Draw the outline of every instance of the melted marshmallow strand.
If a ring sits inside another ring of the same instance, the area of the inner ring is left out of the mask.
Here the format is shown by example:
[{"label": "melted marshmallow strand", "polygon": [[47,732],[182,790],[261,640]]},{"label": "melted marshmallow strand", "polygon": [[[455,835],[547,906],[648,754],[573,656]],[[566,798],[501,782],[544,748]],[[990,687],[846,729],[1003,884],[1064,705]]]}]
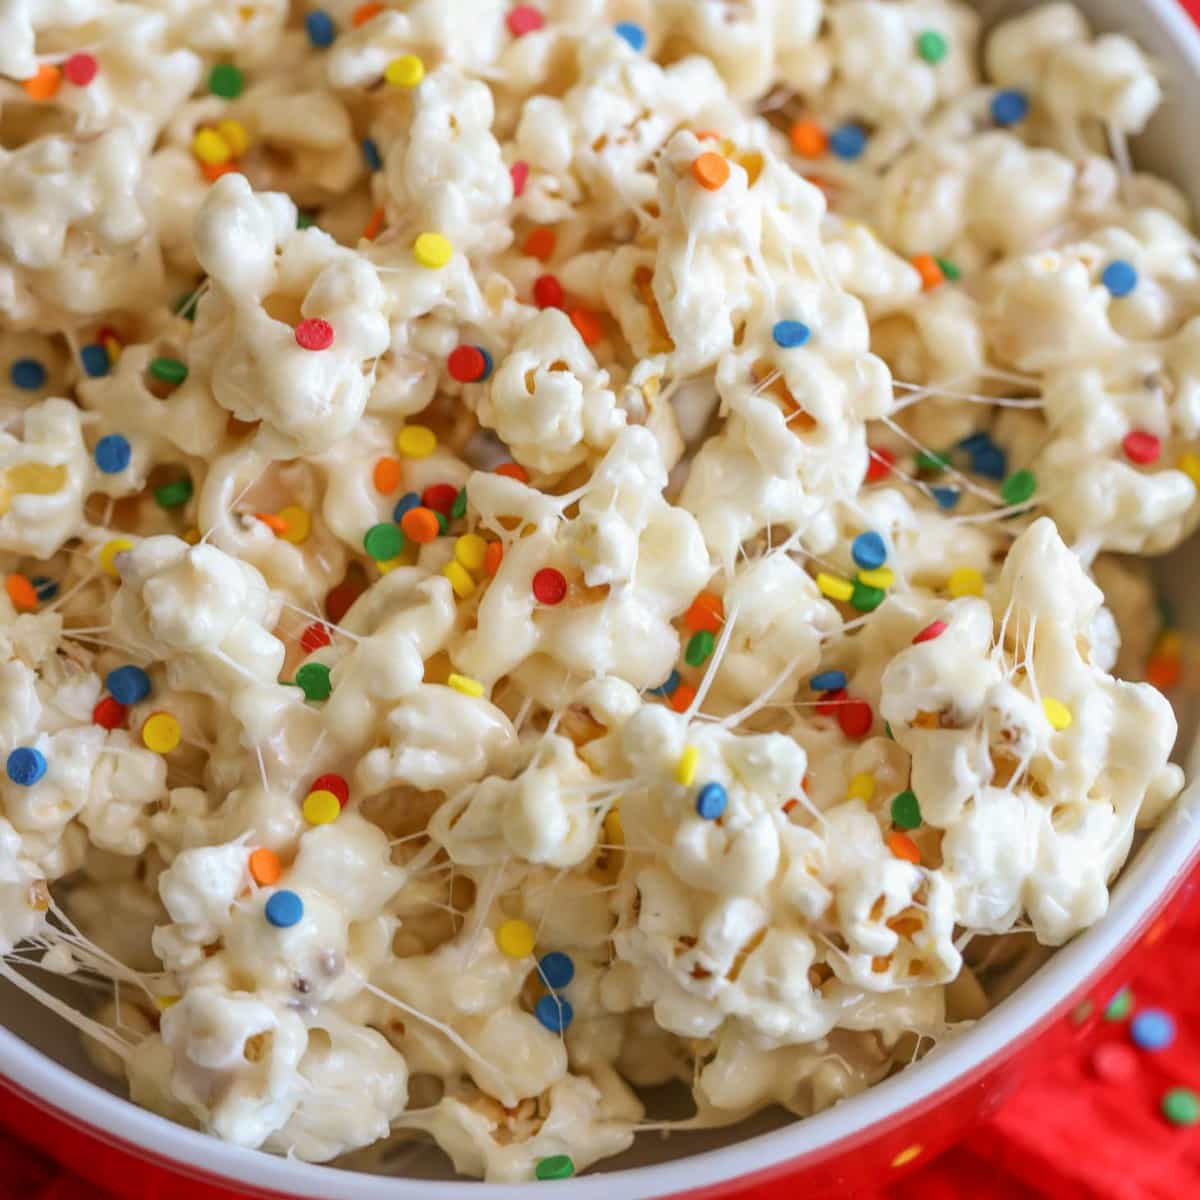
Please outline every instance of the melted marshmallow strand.
[{"label": "melted marshmallow strand", "polygon": [[[0,397],[0,974],[85,1032],[90,1053],[140,1104],[243,1147],[374,1170],[403,1169],[408,1142],[436,1143],[461,1174],[505,1182],[563,1178],[628,1149],[638,1130],[728,1125],[772,1104],[803,1117],[867,1088],[964,1029],[1063,943],[1100,918],[1131,846],[1181,791],[1172,708],[1142,676],[1159,627],[1147,570],[1134,559],[1176,547],[1200,519],[1200,259],[1180,192],[1133,169],[1128,145],[1160,104],[1164,80],[1131,40],[1093,32],[1071,4],[1048,2],[984,35],[972,6],[955,0],[821,0],[733,5],[721,0],[412,0],[404,4],[269,0],[46,0],[0,6]],[[692,1093],[694,1116],[664,1123],[643,1090],[671,1083]]]}]

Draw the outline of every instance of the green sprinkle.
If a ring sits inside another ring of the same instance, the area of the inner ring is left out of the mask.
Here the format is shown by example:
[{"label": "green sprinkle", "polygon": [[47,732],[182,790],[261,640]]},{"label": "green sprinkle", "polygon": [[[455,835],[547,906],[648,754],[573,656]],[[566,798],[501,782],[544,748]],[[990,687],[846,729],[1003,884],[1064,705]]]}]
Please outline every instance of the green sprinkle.
[{"label": "green sprinkle", "polygon": [[850,603],[858,611],[865,613],[875,611],[886,597],[885,591],[856,581]]},{"label": "green sprinkle", "polygon": [[467,507],[467,496],[465,488],[461,488],[458,492],[452,505],[451,510],[451,517],[454,519],[460,519],[465,516]]},{"label": "green sprinkle", "polygon": [[445,535],[448,530],[449,520],[445,513],[439,510],[434,510],[437,519],[439,530],[439,535]]},{"label": "green sprinkle", "polygon": [[214,66],[210,72],[208,84],[211,93],[220,97],[228,99],[234,99],[241,95],[244,88],[244,77],[242,71],[232,63],[222,63]]},{"label": "green sprinkle", "polygon": [[313,701],[322,701],[328,698],[332,690],[330,679],[330,668],[324,664],[316,663],[306,663],[296,672],[295,683],[303,690],[306,700]]},{"label": "green sprinkle", "polygon": [[535,1169],[535,1175],[538,1180],[543,1181],[558,1180],[571,1178],[575,1171],[573,1160],[568,1155],[556,1155],[538,1160]]},{"label": "green sprinkle", "polygon": [[884,729],[886,737],[891,740],[895,741],[894,735],[891,728],[890,723],[885,721],[884,725]]},{"label": "green sprinkle", "polygon": [[1161,1107],[1163,1115],[1172,1124],[1178,1126],[1192,1126],[1200,1122],[1200,1098],[1193,1090],[1181,1087],[1169,1090],[1162,1098]]},{"label": "green sprinkle", "polygon": [[947,281],[957,281],[961,279],[962,275],[961,270],[950,260],[940,257],[934,258]]},{"label": "green sprinkle", "polygon": [[941,62],[946,56],[948,52],[948,42],[942,34],[932,30],[928,30],[921,33],[917,39],[917,51],[920,57],[927,63],[934,64]]},{"label": "green sprinkle", "polygon": [[918,470],[937,471],[943,471],[949,467],[950,461],[949,455],[931,451],[920,451],[916,458],[916,462]]},{"label": "green sprinkle", "polygon": [[696,667],[700,666],[709,658],[713,651],[716,640],[711,632],[703,630],[695,633],[688,641],[685,653],[685,660],[688,665]]},{"label": "green sprinkle", "polygon": [[298,210],[296,224],[297,229],[305,229],[314,225],[316,219],[314,214],[302,210]]},{"label": "green sprinkle", "polygon": [[371,527],[364,536],[363,542],[367,553],[376,561],[387,561],[395,558],[401,553],[405,539],[400,527],[392,523],[380,523]]},{"label": "green sprinkle", "polygon": [[148,370],[156,378],[162,381],[173,384],[179,384],[185,381],[188,375],[188,368],[185,363],[177,359],[166,357],[155,357],[149,364]]},{"label": "green sprinkle", "polygon": [[190,322],[195,320],[198,296],[195,290],[181,294],[177,299],[172,307],[175,314],[181,316]]},{"label": "green sprinkle", "polygon": [[1129,988],[1124,988],[1115,994],[1104,1009],[1104,1019],[1111,1022],[1121,1021],[1131,1011],[1133,1003],[1133,994]]},{"label": "green sprinkle", "polygon": [[1001,495],[1007,505],[1012,506],[1024,503],[1030,499],[1036,491],[1037,485],[1036,477],[1030,470],[1022,469],[1009,476],[1004,482],[1001,488]]},{"label": "green sprinkle", "polygon": [[915,793],[910,790],[905,790],[894,797],[891,803],[891,818],[894,825],[903,830],[910,830],[918,828],[922,823],[922,816],[918,799]]},{"label": "green sprinkle", "polygon": [[154,496],[157,503],[164,509],[176,508],[185,504],[191,499],[194,490],[192,481],[189,476],[184,477],[154,489]]}]

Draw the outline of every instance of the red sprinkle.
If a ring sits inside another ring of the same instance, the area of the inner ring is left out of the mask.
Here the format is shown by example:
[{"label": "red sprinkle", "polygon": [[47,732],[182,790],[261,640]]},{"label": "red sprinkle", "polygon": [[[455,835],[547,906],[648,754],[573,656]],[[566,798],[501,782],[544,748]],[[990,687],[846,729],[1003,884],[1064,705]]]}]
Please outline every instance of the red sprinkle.
[{"label": "red sprinkle", "polygon": [[885,449],[870,449],[869,454],[869,461],[866,476],[866,482],[873,483],[886,479],[891,472],[896,460],[895,455]]},{"label": "red sprinkle", "polygon": [[75,86],[84,87],[92,82],[98,71],[98,62],[94,56],[85,52],[78,52],[69,56],[63,64],[63,73],[67,80]]},{"label": "red sprinkle", "polygon": [[330,621],[337,624],[358,598],[363,589],[352,583],[344,582],[335,586],[327,593],[325,601],[325,611]]},{"label": "red sprinkle", "polygon": [[1134,1078],[1139,1072],[1139,1063],[1137,1054],[1133,1049],[1118,1042],[1106,1042],[1095,1049],[1090,1060],[1090,1066],[1094,1075],[1103,1080],[1111,1082],[1126,1082]]},{"label": "red sprinkle", "polygon": [[486,360],[481,350],[476,346],[464,344],[457,347],[450,353],[447,359],[448,372],[454,380],[464,383],[473,383],[482,378],[486,370]]},{"label": "red sprinkle", "polygon": [[507,26],[511,34],[515,37],[520,37],[526,34],[537,31],[543,27],[544,21],[543,13],[530,5],[521,4],[512,9],[508,14],[506,20]]},{"label": "red sprinkle", "polygon": [[533,286],[533,296],[536,304],[540,309],[553,308],[562,308],[564,301],[564,290],[555,276],[547,274],[538,277]]},{"label": "red sprinkle", "polygon": [[447,483],[432,484],[424,490],[421,497],[421,502],[424,507],[437,511],[449,517],[459,490]]},{"label": "red sprinkle", "polygon": [[516,161],[510,169],[514,195],[514,198],[518,198],[523,194],[528,178],[530,169],[528,163],[524,161]]},{"label": "red sprinkle", "polygon": [[936,620],[919,632],[912,640],[912,644],[919,644],[933,640],[941,636],[948,627],[946,622],[940,620]]},{"label": "red sprinkle", "polygon": [[837,715],[839,726],[847,737],[858,739],[866,737],[870,731],[874,720],[874,715],[870,705],[863,700],[853,699],[841,705]]},{"label": "red sprinkle", "polygon": [[344,808],[349,798],[349,787],[345,777],[335,773],[326,773],[316,778],[310,786],[309,792],[322,790],[330,792],[337,797],[339,804]]},{"label": "red sprinkle", "polygon": [[1125,454],[1131,462],[1141,465],[1147,465],[1155,462],[1161,457],[1161,442],[1159,438],[1151,433],[1143,431],[1134,431],[1125,436],[1122,443]]},{"label": "red sprinkle", "polygon": [[106,696],[99,701],[94,708],[92,716],[93,722],[108,731],[122,726],[126,718],[127,708],[111,696]]},{"label": "red sprinkle", "polygon": [[334,332],[332,326],[325,320],[318,318],[303,319],[295,328],[294,333],[296,342],[301,348],[312,351],[322,351],[332,345],[334,338]]},{"label": "red sprinkle", "polygon": [[556,569],[547,567],[541,569],[533,575],[532,588],[535,597],[539,603],[552,606],[561,603],[567,594],[567,582],[563,574]]},{"label": "red sprinkle", "polygon": [[319,622],[313,622],[307,626],[300,638],[300,645],[306,652],[310,654],[321,648],[330,644],[331,636],[327,626]]},{"label": "red sprinkle", "polygon": [[528,473],[519,463],[513,462],[508,462],[500,464],[496,467],[494,473],[517,480],[522,483],[528,483],[529,479]]},{"label": "red sprinkle", "polygon": [[823,693],[822,698],[815,706],[816,712],[820,715],[827,716],[836,714],[848,696],[845,687],[829,692]]}]

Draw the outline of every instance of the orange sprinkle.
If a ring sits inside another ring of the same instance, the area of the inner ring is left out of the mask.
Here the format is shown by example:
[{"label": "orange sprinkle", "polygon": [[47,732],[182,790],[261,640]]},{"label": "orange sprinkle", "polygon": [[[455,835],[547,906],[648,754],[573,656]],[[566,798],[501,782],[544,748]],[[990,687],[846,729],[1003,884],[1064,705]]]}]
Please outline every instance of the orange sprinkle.
[{"label": "orange sprinkle", "polygon": [[695,131],[695,137],[699,140],[713,140],[720,141],[721,137],[720,133],[713,130],[706,129]]},{"label": "orange sprinkle", "polygon": [[6,581],[6,591],[14,607],[19,611],[35,611],[39,603],[36,590],[30,580],[19,574],[8,574]]},{"label": "orange sprinkle", "polygon": [[912,258],[911,263],[918,272],[922,280],[923,290],[930,291],[941,285],[945,280],[944,273],[934,257],[927,254],[921,254]]},{"label": "orange sprinkle", "polygon": [[1180,657],[1173,655],[1154,654],[1149,660],[1146,669],[1146,681],[1160,691],[1169,689],[1176,686],[1180,681],[1182,673]]},{"label": "orange sprinkle", "polygon": [[250,873],[255,882],[264,886],[270,886],[278,881],[282,873],[282,866],[279,858],[272,850],[265,848],[259,848],[252,852],[249,857],[248,864]]},{"label": "orange sprinkle", "polygon": [[484,572],[489,577],[494,577],[498,571],[502,561],[504,550],[503,543],[499,541],[495,541],[487,543],[484,562]]},{"label": "orange sprinkle", "polygon": [[523,248],[525,254],[545,262],[553,255],[556,245],[556,235],[552,229],[541,227],[532,230],[526,237]]},{"label": "orange sprinkle", "polygon": [[714,634],[719,632],[724,618],[723,603],[721,598],[711,593],[701,592],[694,600],[684,616],[684,622],[688,629],[694,632],[705,631]]},{"label": "orange sprinkle", "polygon": [[213,164],[205,163],[200,164],[204,176],[210,182],[214,182],[221,177],[230,173],[237,173],[241,170],[233,160],[220,163]]},{"label": "orange sprinkle", "polygon": [[383,226],[385,216],[384,209],[381,207],[375,209],[372,213],[362,234],[363,238],[372,242],[377,237]]},{"label": "orange sprinkle", "polygon": [[439,534],[439,525],[436,514],[429,508],[418,506],[404,513],[401,522],[401,528],[406,537],[419,544],[431,543]]},{"label": "orange sprinkle", "polygon": [[267,513],[256,513],[256,518],[266,525],[278,536],[283,537],[287,532],[287,521],[279,515]]},{"label": "orange sprinkle", "polygon": [[730,170],[728,162],[722,155],[709,151],[701,154],[692,162],[691,169],[692,176],[701,187],[713,191],[719,190],[729,180]]},{"label": "orange sprinkle", "polygon": [[51,98],[58,92],[61,82],[61,71],[56,66],[44,63],[39,65],[37,72],[32,78],[23,81],[22,85],[27,94],[34,100],[43,101]]},{"label": "orange sprinkle", "polygon": [[519,463],[513,462],[507,462],[496,467],[494,473],[510,478],[514,479],[522,483],[528,483],[529,479],[528,473]]},{"label": "orange sprinkle", "polygon": [[383,10],[383,5],[379,3],[364,3],[354,9],[352,15],[352,26],[357,28],[369,21]]},{"label": "orange sprinkle", "polygon": [[681,683],[670,696],[669,700],[670,708],[679,713],[683,713],[689,708],[696,694],[696,688]]},{"label": "orange sprinkle", "polygon": [[380,492],[385,494],[393,492],[399,486],[401,478],[401,464],[397,458],[386,456],[377,461],[373,473],[373,480],[375,488]]},{"label": "orange sprinkle", "polygon": [[817,122],[810,119],[802,119],[797,121],[790,127],[789,136],[793,150],[802,157],[809,159],[820,159],[828,153],[828,137],[825,131]]},{"label": "orange sprinkle", "polygon": [[895,856],[911,863],[919,865],[920,861],[920,850],[911,837],[899,831],[892,831],[887,835],[886,842],[889,849]]},{"label": "orange sprinkle", "polygon": [[600,317],[586,309],[578,308],[571,310],[569,314],[571,322],[587,346],[594,346],[602,340],[604,335],[604,330]]}]

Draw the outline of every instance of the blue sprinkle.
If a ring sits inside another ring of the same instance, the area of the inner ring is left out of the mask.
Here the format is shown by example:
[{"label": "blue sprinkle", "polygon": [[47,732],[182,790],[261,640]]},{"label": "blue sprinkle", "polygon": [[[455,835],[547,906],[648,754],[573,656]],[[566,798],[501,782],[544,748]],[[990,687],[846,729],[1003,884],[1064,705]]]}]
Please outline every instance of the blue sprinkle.
[{"label": "blue sprinkle", "polygon": [[121,434],[110,434],[101,438],[95,447],[94,459],[98,468],[105,474],[117,474],[123,472],[129,465],[132,453],[129,441]]},{"label": "blue sprinkle", "polygon": [[484,360],[484,369],[477,382],[481,382],[487,380],[492,373],[494,366],[492,357],[486,349],[481,346],[476,346],[476,348],[482,356]]},{"label": "blue sprinkle", "polygon": [[265,906],[265,917],[270,924],[278,928],[289,928],[299,923],[304,914],[303,900],[294,892],[289,890],[280,890],[271,895]]},{"label": "blue sprinkle", "polygon": [[16,784],[23,786],[33,786],[47,773],[47,763],[45,757],[39,750],[29,747],[19,747],[10,752],[7,759],[6,768],[9,779]]},{"label": "blue sprinkle", "polygon": [[1007,456],[1001,448],[993,444],[989,444],[976,450],[972,454],[972,468],[974,472],[992,480],[1001,481],[1008,477]]},{"label": "blue sprinkle", "polygon": [[868,138],[866,131],[860,125],[850,123],[840,127],[831,134],[829,140],[830,148],[837,157],[846,160],[856,160],[862,155],[866,147]]},{"label": "blue sprinkle", "polygon": [[696,810],[700,817],[707,820],[717,820],[724,812],[728,802],[728,797],[725,789],[719,782],[709,782],[700,789],[696,799]]},{"label": "blue sprinkle", "polygon": [[882,566],[887,560],[887,550],[883,539],[879,533],[872,530],[858,535],[852,544],[851,552],[854,561],[860,568],[872,570]]},{"label": "blue sprinkle", "polygon": [[1029,99],[1023,92],[1015,90],[1001,90],[993,97],[991,109],[993,119],[997,125],[1004,127],[1014,125],[1024,120],[1029,111]]},{"label": "blue sprinkle", "polygon": [[567,987],[574,977],[575,971],[574,965],[570,956],[561,952],[550,952],[543,956],[539,962],[540,973],[547,986],[554,989],[561,989]]},{"label": "blue sprinkle", "polygon": [[961,498],[961,494],[957,489],[950,487],[935,487],[930,490],[940,509],[949,510],[957,506]]},{"label": "blue sprinkle", "polygon": [[551,993],[542,996],[535,1005],[535,1016],[544,1027],[555,1033],[563,1032],[573,1021],[573,1008],[569,1002]]},{"label": "blue sprinkle", "polygon": [[323,10],[315,10],[306,15],[305,22],[306,31],[312,45],[317,48],[326,48],[332,44],[336,36],[336,27],[330,15]]},{"label": "blue sprinkle", "polygon": [[848,679],[845,673],[839,670],[829,670],[813,676],[810,680],[810,688],[815,691],[835,691],[847,687]]},{"label": "blue sprinkle", "polygon": [[636,53],[644,50],[647,38],[644,30],[637,22],[618,22],[614,27],[614,32],[626,42]]},{"label": "blue sprinkle", "polygon": [[1137,288],[1139,276],[1136,268],[1128,262],[1123,260],[1115,260],[1106,267],[1101,278],[1102,283],[1112,296],[1116,298],[1122,298],[1131,294]]},{"label": "blue sprinkle", "polygon": [[50,577],[42,576],[35,576],[32,580],[38,599],[43,602],[51,600],[58,594],[59,590],[58,582]]},{"label": "blue sprinkle", "polygon": [[665,682],[654,688],[649,689],[649,694],[656,696],[670,696],[676,691],[680,684],[681,680],[679,672],[673,669]]},{"label": "blue sprinkle", "polygon": [[1130,1035],[1135,1044],[1142,1049],[1154,1051],[1163,1049],[1171,1045],[1175,1038],[1176,1029],[1174,1020],[1168,1013],[1157,1009],[1147,1009],[1138,1013],[1133,1019],[1130,1026]]},{"label": "blue sprinkle", "polygon": [[151,682],[147,673],[142,669],[133,665],[125,665],[109,672],[104,685],[116,701],[125,706],[130,706],[143,700],[150,694]]},{"label": "blue sprinkle", "polygon": [[786,349],[802,347],[809,341],[811,334],[810,327],[800,321],[792,320],[781,320],[774,325],[772,332],[773,339],[778,346]]},{"label": "blue sprinkle", "polygon": [[46,382],[46,369],[40,361],[30,358],[19,358],[12,363],[10,369],[10,379],[13,385],[24,390],[39,390]]},{"label": "blue sprinkle", "polygon": [[80,352],[80,359],[85,372],[90,377],[97,378],[107,376],[110,365],[108,354],[105,348],[97,342],[83,346]]},{"label": "blue sprinkle", "polygon": [[393,521],[399,523],[405,513],[420,506],[421,502],[420,497],[417,493],[413,492],[403,494],[395,505],[393,512]]},{"label": "blue sprinkle", "polygon": [[368,166],[371,171],[378,171],[383,167],[382,159],[377,144],[374,139],[368,137],[363,139],[361,144],[363,153]]},{"label": "blue sprinkle", "polygon": [[993,445],[992,439],[988,433],[981,431],[961,439],[958,443],[958,447],[970,454],[974,454],[981,450]]}]

